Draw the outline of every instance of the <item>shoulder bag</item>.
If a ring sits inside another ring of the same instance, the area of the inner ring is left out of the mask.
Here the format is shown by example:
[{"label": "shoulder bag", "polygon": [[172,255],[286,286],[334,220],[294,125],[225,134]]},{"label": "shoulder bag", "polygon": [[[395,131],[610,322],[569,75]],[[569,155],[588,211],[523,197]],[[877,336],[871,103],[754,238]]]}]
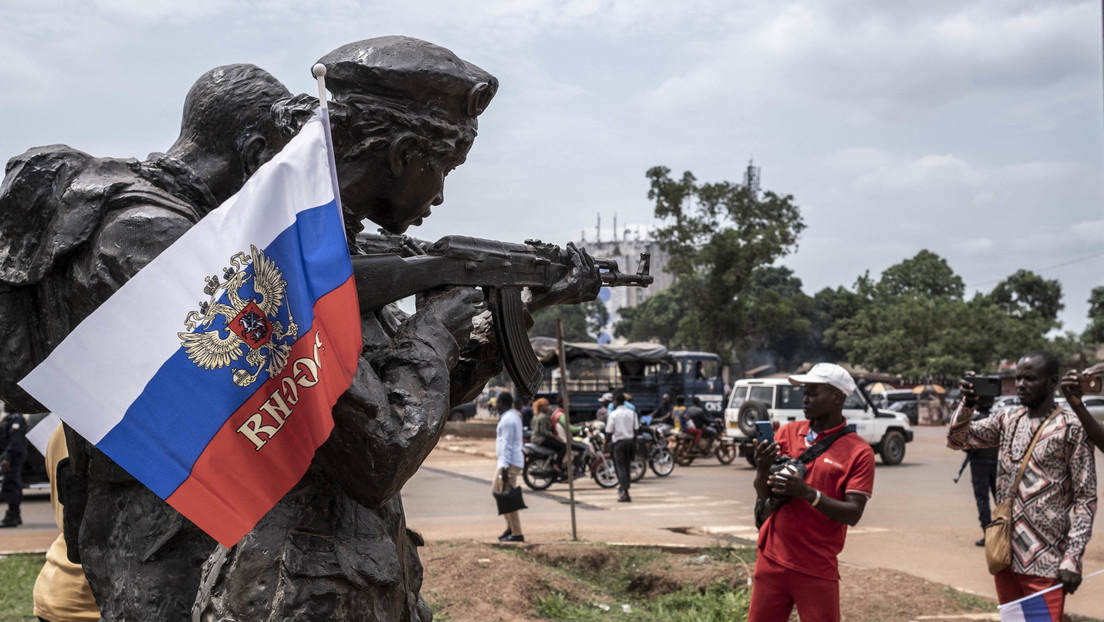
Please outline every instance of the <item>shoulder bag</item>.
[{"label": "shoulder bag", "polygon": [[502,478],[503,490],[493,493],[498,509],[498,515],[505,514],[523,509],[527,509],[522,496],[522,491],[520,486],[511,487],[507,479],[505,470],[501,470],[499,475]]},{"label": "shoulder bag", "polygon": [[1025,453],[1017,474],[1007,497],[993,510],[991,522],[984,527],[985,554],[989,572],[994,575],[999,573],[1011,565],[1011,541],[1013,524],[1012,513],[1012,504],[1018,493],[1018,488],[1026,469],[1034,448],[1043,430],[1060,411],[1061,407],[1057,407],[1038,427]]}]

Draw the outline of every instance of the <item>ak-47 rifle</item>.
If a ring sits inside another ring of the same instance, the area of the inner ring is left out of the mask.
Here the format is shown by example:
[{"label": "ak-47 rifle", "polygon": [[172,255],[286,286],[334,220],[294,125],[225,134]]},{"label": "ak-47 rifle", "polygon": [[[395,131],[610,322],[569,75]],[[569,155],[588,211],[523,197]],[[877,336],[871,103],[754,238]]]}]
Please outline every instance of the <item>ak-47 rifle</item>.
[{"label": "ak-47 rifle", "polygon": [[[361,254],[352,256],[353,269],[362,313],[418,293],[444,286],[465,286],[482,288],[491,311],[506,369],[522,394],[528,398],[535,394],[541,379],[541,366],[532,351],[525,326],[521,289],[528,287],[537,290],[548,289],[568,274],[572,268],[568,252],[555,245],[529,239],[521,244],[454,235],[445,237],[432,244],[405,236],[361,234],[356,238]],[[595,258],[595,265],[604,286],[646,286],[652,283],[649,253],[641,253],[639,272],[632,274],[620,273],[616,260]]]}]

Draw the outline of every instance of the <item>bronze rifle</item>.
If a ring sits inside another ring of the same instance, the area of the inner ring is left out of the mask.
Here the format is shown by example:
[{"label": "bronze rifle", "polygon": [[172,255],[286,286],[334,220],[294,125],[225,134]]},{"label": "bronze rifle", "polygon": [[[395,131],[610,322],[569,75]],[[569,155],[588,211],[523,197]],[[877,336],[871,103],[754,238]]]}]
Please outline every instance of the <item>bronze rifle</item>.
[{"label": "bronze rifle", "polygon": [[[525,324],[521,289],[546,290],[566,276],[572,268],[567,251],[555,245],[529,239],[522,244],[455,235],[444,237],[432,244],[405,236],[361,233],[357,238],[360,254],[351,257],[362,314],[418,293],[444,286],[480,287],[483,291],[493,318],[506,369],[525,398],[535,395],[541,379],[541,365],[531,350]],[[635,274],[620,273],[616,260],[595,258],[595,264],[604,286],[646,286],[652,283],[649,253],[641,253],[639,272]]]}]

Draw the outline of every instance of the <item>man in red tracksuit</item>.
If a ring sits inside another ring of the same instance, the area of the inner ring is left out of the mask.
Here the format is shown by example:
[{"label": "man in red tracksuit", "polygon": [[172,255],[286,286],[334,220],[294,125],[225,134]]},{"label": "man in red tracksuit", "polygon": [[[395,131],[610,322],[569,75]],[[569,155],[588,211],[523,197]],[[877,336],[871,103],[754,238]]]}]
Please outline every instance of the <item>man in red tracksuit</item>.
[{"label": "man in red tracksuit", "polygon": [[[748,622],[786,622],[795,604],[802,622],[837,622],[840,618],[839,581],[837,556],[844,546],[847,528],[858,523],[873,489],[874,455],[870,445],[850,430],[842,412],[844,400],[857,388],[849,373],[840,366],[821,362],[805,374],[788,377],[791,384],[804,385],[803,404],[806,420],[787,424],[778,430],[774,442],[761,443],[756,449],[757,473],[754,484],[757,495],[756,517],[761,523]],[[779,456],[801,462],[806,473],[797,465],[772,472],[772,467]]]}]

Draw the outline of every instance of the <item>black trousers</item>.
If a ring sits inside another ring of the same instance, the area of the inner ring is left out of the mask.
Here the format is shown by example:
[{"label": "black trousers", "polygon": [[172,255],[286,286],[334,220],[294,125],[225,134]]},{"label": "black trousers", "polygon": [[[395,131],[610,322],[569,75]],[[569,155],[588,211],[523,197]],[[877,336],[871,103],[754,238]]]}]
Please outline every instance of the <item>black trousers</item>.
[{"label": "black trousers", "polygon": [[630,470],[630,465],[635,454],[635,439],[622,439],[613,443],[611,454],[618,479],[620,492],[628,492],[631,483]]},{"label": "black trousers", "polygon": [[21,503],[22,499],[23,484],[22,479],[22,472],[26,456],[25,454],[16,454],[9,457],[10,463],[9,471],[4,474],[3,482],[0,485],[0,502],[7,503],[10,508],[18,509]]},{"label": "black trousers", "polygon": [[971,460],[970,465],[972,486],[978,511],[979,521],[983,529],[991,521],[990,496],[995,499],[996,485],[997,465],[995,461],[981,460]]},{"label": "black trousers", "polygon": [[549,436],[543,439],[539,446],[554,450],[556,453],[556,460],[554,464],[558,468],[562,467],[566,450],[565,444],[554,437]]}]

